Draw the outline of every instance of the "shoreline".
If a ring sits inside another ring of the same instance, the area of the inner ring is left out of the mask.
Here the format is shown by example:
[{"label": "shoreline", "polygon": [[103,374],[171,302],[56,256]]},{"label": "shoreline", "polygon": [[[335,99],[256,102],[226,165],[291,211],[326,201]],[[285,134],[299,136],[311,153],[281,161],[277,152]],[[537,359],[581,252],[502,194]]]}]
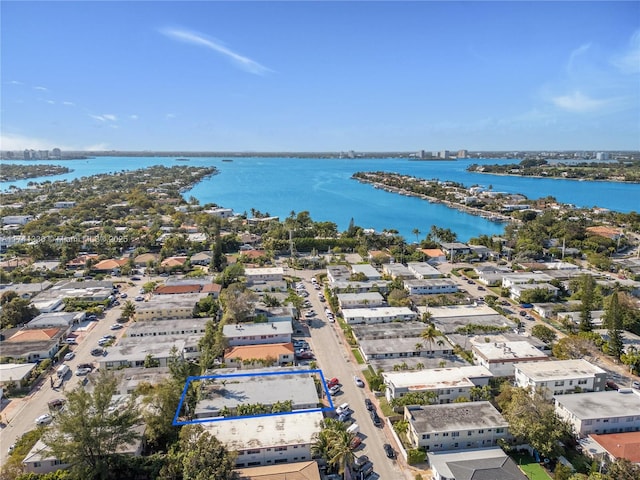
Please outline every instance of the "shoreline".
[{"label": "shoreline", "polygon": [[592,179],[586,178],[564,177],[553,176],[533,175],[521,175],[509,173],[499,172],[492,172],[472,170],[466,170],[472,173],[509,177],[526,178],[533,178],[542,179],[557,180],[580,181],[605,182],[611,183],[630,184],[639,184],[640,186],[640,181],[628,181],[609,179]]},{"label": "shoreline", "polygon": [[450,201],[441,199],[423,194],[418,194],[412,191],[387,185],[382,183],[359,178],[354,179],[360,182],[372,185],[376,188],[390,192],[422,199],[434,204],[442,204],[450,208],[469,214],[481,217],[496,223],[508,223],[513,222],[517,224],[518,220],[497,212],[492,212]]}]

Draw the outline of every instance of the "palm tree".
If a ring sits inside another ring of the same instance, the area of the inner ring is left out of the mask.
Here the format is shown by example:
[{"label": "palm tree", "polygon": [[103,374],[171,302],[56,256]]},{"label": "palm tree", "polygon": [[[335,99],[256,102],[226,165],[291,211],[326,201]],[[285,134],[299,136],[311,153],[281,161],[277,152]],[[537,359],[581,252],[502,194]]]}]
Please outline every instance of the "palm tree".
[{"label": "palm tree", "polygon": [[355,456],[351,447],[351,442],[355,436],[355,434],[344,431],[342,432],[335,432],[331,437],[332,442],[330,450],[330,456],[327,462],[331,465],[338,467],[338,473],[343,475],[354,463]]},{"label": "palm tree", "polygon": [[441,344],[442,340],[438,340],[436,343],[436,338],[440,336],[441,334],[435,327],[434,325],[430,324],[426,329],[422,331],[420,336],[431,346],[435,343]]},{"label": "palm tree", "polygon": [[414,228],[412,231],[412,232],[416,237],[416,243],[419,243],[419,236],[421,232],[420,231],[418,228]]},{"label": "palm tree", "polygon": [[126,319],[128,321],[134,316],[136,312],[136,308],[134,303],[132,302],[133,301],[127,300],[122,308],[121,317]]}]

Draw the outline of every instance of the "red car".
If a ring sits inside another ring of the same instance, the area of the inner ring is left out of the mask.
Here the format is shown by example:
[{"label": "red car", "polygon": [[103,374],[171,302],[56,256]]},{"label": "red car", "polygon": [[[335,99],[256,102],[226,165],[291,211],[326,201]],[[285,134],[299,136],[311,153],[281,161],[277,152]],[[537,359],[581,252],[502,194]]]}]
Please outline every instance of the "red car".
[{"label": "red car", "polygon": [[339,384],[340,383],[338,379],[338,378],[333,377],[335,378],[331,378],[327,383],[327,387],[330,388]]}]

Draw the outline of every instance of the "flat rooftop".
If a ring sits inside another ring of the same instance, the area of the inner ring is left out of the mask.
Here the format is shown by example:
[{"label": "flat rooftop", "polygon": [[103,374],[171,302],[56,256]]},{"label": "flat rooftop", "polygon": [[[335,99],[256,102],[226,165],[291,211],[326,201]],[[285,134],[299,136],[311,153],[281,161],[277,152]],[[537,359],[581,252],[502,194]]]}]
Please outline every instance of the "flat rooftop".
[{"label": "flat rooftop", "polygon": [[[196,407],[196,416],[203,417],[208,417],[218,416],[220,410],[225,407],[234,408],[241,404],[257,404],[272,405],[276,403],[291,400],[295,408],[313,408],[320,402],[314,380],[316,374],[306,373],[286,373],[277,375],[257,375],[207,379],[202,379],[203,390],[207,392],[206,397],[199,401]],[[243,374],[247,374],[252,371],[244,371]]]},{"label": "flat rooftop", "polygon": [[[445,337],[441,336],[430,343],[423,338],[417,336],[415,337],[408,337],[396,338],[391,342],[387,339],[364,339],[359,342],[360,348],[367,354],[378,354],[404,352],[425,351],[432,351],[437,352],[445,350],[452,350],[452,346]],[[420,343],[422,347],[418,349],[415,346]],[[437,344],[440,340],[444,343],[441,345]]]},{"label": "flat rooftop", "polygon": [[420,433],[473,430],[487,428],[508,428],[508,423],[491,403],[487,401],[470,402],[423,406],[410,408],[415,430]]},{"label": "flat rooftop", "polygon": [[582,359],[577,359],[573,360],[560,360],[544,362],[526,362],[520,363],[515,367],[529,378],[535,381],[550,381],[571,378],[577,378],[592,377],[597,374],[606,374],[605,370]]},{"label": "flat rooftop", "polygon": [[368,339],[374,339],[378,338],[382,339],[410,337],[417,337],[428,327],[425,323],[413,321],[401,322],[396,322],[367,325],[361,325],[357,324],[352,326],[353,332],[357,339],[361,340]]},{"label": "flat rooftop", "polygon": [[494,376],[486,367],[473,365],[471,366],[466,366],[447,368],[441,368],[415,371],[393,372],[382,372],[386,383],[391,383],[397,388],[406,388],[417,391],[461,387],[471,387],[475,385],[468,378],[490,378]]},{"label": "flat rooftop", "polygon": [[191,293],[187,294],[180,294],[151,296],[147,301],[141,302],[136,302],[136,310],[137,312],[149,310],[179,308],[194,306],[198,301],[207,296],[207,293]]},{"label": "flat rooftop", "polygon": [[569,395],[553,396],[556,403],[572,413],[579,419],[583,420],[614,417],[636,416],[640,416],[640,391],[632,389],[622,389],[615,391],[577,393]]},{"label": "flat rooftop", "polygon": [[238,450],[257,449],[291,445],[305,445],[312,444],[315,440],[315,434],[321,430],[321,423],[324,415],[320,412],[305,413],[234,419],[234,420],[214,422],[205,422],[201,423],[205,429],[223,443],[229,450]]},{"label": "flat rooftop", "polygon": [[443,319],[459,317],[465,317],[486,316],[499,315],[499,313],[484,303],[479,305],[460,305],[437,307],[431,307],[419,306],[418,309],[419,313],[421,314],[427,311],[431,314],[432,319]]},{"label": "flat rooftop", "polygon": [[227,324],[223,325],[223,335],[228,338],[252,336],[275,335],[289,335],[293,333],[293,329],[291,321],[276,321],[274,322]]},{"label": "flat rooftop", "polygon": [[346,309],[342,312],[345,318],[350,318],[363,317],[368,318],[385,317],[408,316],[416,316],[416,313],[407,307],[375,307],[373,308],[360,308]]},{"label": "flat rooftop", "polygon": [[547,355],[527,341],[512,341],[508,342],[477,343],[473,345],[472,349],[479,355],[490,361],[506,360],[505,361],[518,359],[546,357]]},{"label": "flat rooftop", "polygon": [[127,328],[126,333],[128,337],[143,336],[168,336],[191,335],[195,332],[205,333],[206,323],[212,318],[186,318],[184,319],[158,320],[148,320],[131,323]]}]

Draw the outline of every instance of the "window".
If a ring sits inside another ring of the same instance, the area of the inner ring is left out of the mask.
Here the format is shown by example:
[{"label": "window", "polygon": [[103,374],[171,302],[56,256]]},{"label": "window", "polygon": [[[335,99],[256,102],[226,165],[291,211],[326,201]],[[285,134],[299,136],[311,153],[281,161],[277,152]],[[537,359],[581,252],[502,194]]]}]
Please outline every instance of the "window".
[{"label": "window", "polygon": [[484,429],[479,429],[478,432],[479,434],[483,434],[484,433]]},{"label": "window", "polygon": [[251,450],[247,450],[246,454],[247,453],[249,455],[253,454],[257,454],[261,452],[260,451],[259,449],[255,449]]},{"label": "window", "polygon": [[578,383],[578,385],[583,385],[587,384],[587,380],[585,379],[581,380],[579,380]]},{"label": "window", "polygon": [[444,432],[442,436],[444,437],[448,437],[449,435],[449,433],[448,432]]},{"label": "window", "polygon": [[287,449],[287,447],[285,446],[279,446],[281,447],[276,447],[275,446],[274,451],[286,451]]},{"label": "window", "polygon": [[459,437],[460,433],[459,435],[459,432],[452,432],[451,436],[454,437]]}]

